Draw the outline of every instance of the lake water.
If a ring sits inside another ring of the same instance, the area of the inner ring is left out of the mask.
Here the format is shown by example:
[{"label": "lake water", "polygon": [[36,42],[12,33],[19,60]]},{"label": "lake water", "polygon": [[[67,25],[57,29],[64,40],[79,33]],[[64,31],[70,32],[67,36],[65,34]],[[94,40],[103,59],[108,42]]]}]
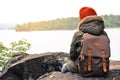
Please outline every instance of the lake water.
[{"label": "lake water", "polygon": [[[69,53],[70,45],[73,35],[76,30],[64,30],[48,31],[39,31],[23,32],[17,32],[13,30],[0,30],[0,42],[3,42],[6,46],[10,45],[8,44],[14,41],[18,41],[23,39],[28,41],[28,42],[32,44],[32,46],[30,50],[29,49],[28,53],[32,54],[48,52],[57,52],[62,51],[60,52],[65,52]],[[120,42],[119,44],[120,38],[120,28],[114,28],[112,29],[105,29],[105,30],[107,33],[110,39],[111,53],[111,59],[116,60],[120,60]]]}]

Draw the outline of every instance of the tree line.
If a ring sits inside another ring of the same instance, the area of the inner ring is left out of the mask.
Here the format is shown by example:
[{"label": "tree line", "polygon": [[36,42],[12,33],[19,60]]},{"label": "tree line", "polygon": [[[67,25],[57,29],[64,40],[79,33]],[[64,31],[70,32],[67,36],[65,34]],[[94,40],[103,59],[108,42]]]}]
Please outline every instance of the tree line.
[{"label": "tree line", "polygon": [[[44,21],[34,22],[30,22],[26,23],[19,25],[21,24],[17,24],[15,29],[17,30],[15,31],[27,31],[42,30],[72,30],[77,29],[78,25],[79,19],[78,17],[71,17],[67,18],[60,18],[52,20]],[[104,22],[106,27],[108,28],[109,27],[120,27],[120,21],[119,23],[120,19],[120,15],[102,15],[102,17],[103,17],[105,22]]]}]

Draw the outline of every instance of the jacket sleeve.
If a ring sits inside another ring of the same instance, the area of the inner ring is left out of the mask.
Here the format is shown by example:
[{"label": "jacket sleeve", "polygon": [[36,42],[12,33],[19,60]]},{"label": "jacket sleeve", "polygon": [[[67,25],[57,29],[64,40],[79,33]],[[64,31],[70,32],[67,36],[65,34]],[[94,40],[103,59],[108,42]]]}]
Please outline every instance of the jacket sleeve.
[{"label": "jacket sleeve", "polygon": [[80,53],[81,49],[81,45],[80,41],[82,40],[83,32],[82,31],[79,31],[75,32],[75,33],[72,40],[70,48],[70,59],[73,61],[75,61],[78,57]]},{"label": "jacket sleeve", "polygon": [[110,40],[106,32],[104,30],[103,34],[106,35],[109,41],[110,44]]}]

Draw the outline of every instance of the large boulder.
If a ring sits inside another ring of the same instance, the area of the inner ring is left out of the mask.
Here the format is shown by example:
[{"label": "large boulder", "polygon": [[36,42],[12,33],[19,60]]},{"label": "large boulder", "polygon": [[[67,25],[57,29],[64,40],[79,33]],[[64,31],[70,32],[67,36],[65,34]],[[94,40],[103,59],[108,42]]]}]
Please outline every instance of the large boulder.
[{"label": "large boulder", "polygon": [[64,73],[59,72],[55,72],[47,73],[39,77],[37,80],[120,80],[120,70],[112,70],[111,72],[110,70],[108,77],[87,77],[85,78],[80,76],[79,74],[75,73],[68,72],[64,74]]},{"label": "large boulder", "polygon": [[120,80],[120,61],[110,61],[110,71],[108,77],[105,78],[95,77],[84,78],[79,75],[80,74],[68,72],[64,74],[60,72],[62,66],[65,62],[69,61],[69,55],[68,53],[60,52],[49,52],[37,54],[33,54],[21,53],[19,52],[14,55],[12,59],[10,59],[4,68],[1,74],[0,75],[0,80]]},{"label": "large boulder", "polygon": [[10,60],[8,62],[2,72],[0,76],[0,80],[35,80],[40,76],[46,73],[54,71],[60,71],[61,68],[63,63],[65,62],[63,61],[67,61],[68,55],[67,53],[59,52],[46,52],[48,53],[34,54],[24,54],[24,53],[20,55],[15,56]]}]

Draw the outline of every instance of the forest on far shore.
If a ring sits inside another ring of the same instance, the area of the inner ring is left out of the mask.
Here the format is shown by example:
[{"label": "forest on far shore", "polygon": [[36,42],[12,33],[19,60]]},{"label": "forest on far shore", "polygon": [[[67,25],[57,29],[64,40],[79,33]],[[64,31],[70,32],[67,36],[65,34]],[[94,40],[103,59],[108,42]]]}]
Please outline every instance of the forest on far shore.
[{"label": "forest on far shore", "polygon": [[[78,17],[69,17],[67,18],[59,18],[52,20],[44,21],[34,22],[30,22],[22,24],[17,24],[15,28],[16,31],[28,31],[43,30],[73,30],[77,29],[78,25],[79,19]],[[111,27],[112,28],[116,27],[120,27],[120,15],[102,15],[102,16],[104,19],[105,27],[107,28]]]}]

